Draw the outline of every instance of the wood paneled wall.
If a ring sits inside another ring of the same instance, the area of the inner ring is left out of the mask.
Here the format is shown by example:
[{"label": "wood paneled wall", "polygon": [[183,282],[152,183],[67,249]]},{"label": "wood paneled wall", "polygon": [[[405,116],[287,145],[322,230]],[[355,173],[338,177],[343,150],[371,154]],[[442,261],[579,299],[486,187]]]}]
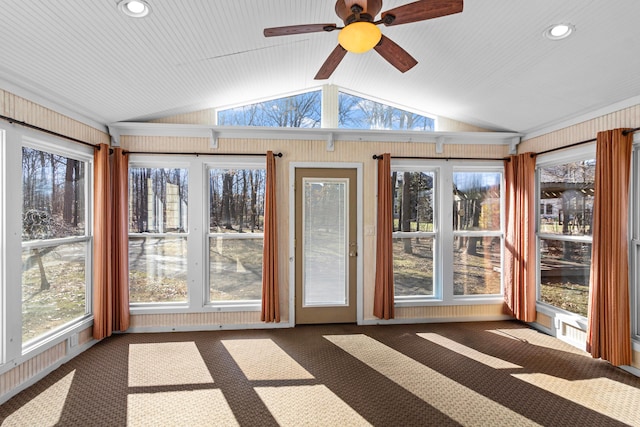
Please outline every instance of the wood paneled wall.
[{"label": "wood paneled wall", "polygon": [[3,90],[0,89],[0,114],[4,116],[64,135],[92,144],[110,144],[110,138],[108,134],[102,131],[61,114],[57,112]]},{"label": "wood paneled wall", "polygon": [[571,126],[536,137],[525,140],[520,143],[518,147],[518,153],[529,152],[539,152],[568,145],[582,141],[589,140],[596,137],[598,132],[618,128],[633,128],[640,127],[640,104],[635,106],[624,109],[602,116]]}]

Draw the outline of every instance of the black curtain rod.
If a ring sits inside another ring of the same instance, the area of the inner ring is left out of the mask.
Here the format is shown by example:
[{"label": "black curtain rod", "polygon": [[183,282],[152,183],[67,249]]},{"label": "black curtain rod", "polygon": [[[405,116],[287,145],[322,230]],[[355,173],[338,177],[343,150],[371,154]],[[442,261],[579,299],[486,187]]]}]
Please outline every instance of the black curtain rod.
[{"label": "black curtain rod", "polygon": [[21,126],[29,128],[45,133],[52,135],[78,143],[87,146],[89,146],[95,149],[100,150],[100,145],[89,143],[69,136],[34,125],[5,116],[0,115],[0,119],[6,120],[11,124],[17,124]]},{"label": "black curtain rod", "polygon": [[[423,157],[417,156],[413,157],[409,156],[392,156],[393,159],[398,159],[421,160],[443,160],[447,161],[452,160],[470,160],[493,161],[510,161],[510,157],[500,158],[478,158],[456,157]],[[373,160],[380,160],[384,157],[381,155],[373,155]]]},{"label": "black curtain rod", "polygon": [[[266,156],[266,153],[216,153],[194,152],[154,152],[132,151],[127,151],[123,150],[121,154],[136,154],[159,155],[193,155],[197,157],[202,156],[220,156],[224,155],[229,156]],[[274,153],[274,156],[280,158],[284,156],[281,152],[279,153]]]},{"label": "black curtain rod", "polygon": [[[531,155],[531,157],[549,153],[584,144],[595,142],[597,141],[597,138],[592,138],[590,139],[563,146],[550,149],[540,152]],[[627,135],[640,131],[640,127],[635,128],[622,131],[622,134],[626,136]]]}]

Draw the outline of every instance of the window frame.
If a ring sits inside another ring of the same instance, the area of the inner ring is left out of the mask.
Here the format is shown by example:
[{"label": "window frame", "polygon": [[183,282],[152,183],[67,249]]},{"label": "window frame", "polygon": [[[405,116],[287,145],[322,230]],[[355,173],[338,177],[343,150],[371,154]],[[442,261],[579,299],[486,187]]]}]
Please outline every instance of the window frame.
[{"label": "window frame", "polygon": [[[535,223],[536,247],[536,310],[541,313],[554,318],[561,318],[563,322],[570,324],[586,332],[586,326],[587,318],[577,313],[571,312],[544,302],[540,300],[541,292],[541,240],[546,240],[569,241],[579,243],[588,243],[592,245],[592,236],[572,236],[556,234],[540,233],[541,219],[541,215],[537,208]],[[593,143],[574,148],[571,148],[543,155],[537,157],[535,175],[536,197],[535,206],[540,206],[541,200],[540,194],[541,182],[540,169],[547,167],[561,165],[574,162],[596,159],[596,145]]]},{"label": "window frame", "polygon": [[143,167],[156,168],[186,168],[188,172],[188,197],[189,203],[187,217],[188,230],[178,235],[187,237],[187,288],[188,296],[186,302],[172,303],[130,303],[130,311],[131,315],[154,314],[171,314],[221,312],[260,311],[262,301],[236,301],[223,301],[216,303],[209,303],[209,245],[208,241],[209,229],[209,179],[208,170],[212,167],[217,169],[240,168],[266,169],[266,156],[202,155],[194,156],[187,153],[181,158],[170,157],[165,155],[150,153],[148,154],[131,154],[129,160],[129,168]]},{"label": "window frame", "polygon": [[206,262],[202,262],[206,266],[203,290],[204,294],[204,306],[217,311],[261,311],[261,299],[255,300],[211,300],[211,294],[210,241],[211,237],[221,237],[225,239],[262,239],[264,246],[264,231],[260,233],[242,234],[232,237],[233,233],[221,233],[211,232],[209,223],[210,215],[210,204],[209,200],[210,190],[210,171],[213,169],[232,169],[239,170],[260,169],[265,170],[265,193],[266,191],[266,157],[250,156],[241,158],[237,157],[228,157],[224,156],[207,160],[204,164],[205,171],[204,176],[205,181],[204,186],[206,204],[205,205],[205,214],[203,217],[203,228],[205,232],[205,253]]},{"label": "window frame", "polygon": [[[21,233],[17,237],[21,249],[16,258],[20,260],[22,251],[26,247],[36,247],[41,248],[66,244],[83,242],[86,244],[85,261],[85,313],[26,342],[22,342],[22,315],[17,327],[15,323],[9,327],[19,328],[19,334],[14,331],[12,335],[20,337],[21,356],[25,356],[41,351],[86,327],[93,321],[93,185],[94,149],[75,144],[68,141],[27,131],[17,132],[20,143],[15,154],[20,156],[16,160],[19,165],[16,170],[20,170],[21,174],[15,185],[19,186],[20,203],[18,211],[19,223],[15,225],[17,230],[22,230],[22,148],[28,148],[77,160],[85,164],[84,187],[84,198],[85,202],[84,213],[85,230],[83,236],[74,236],[42,240],[22,241]],[[22,282],[20,273],[16,276],[18,280],[20,297],[18,306],[20,314],[22,310]]]},{"label": "window frame", "polygon": [[[496,237],[500,238],[500,293],[494,294],[460,295],[454,295],[453,297],[456,301],[473,300],[491,300],[497,298],[503,299],[504,293],[504,278],[502,273],[504,270],[504,253],[505,225],[506,221],[505,214],[505,181],[504,166],[472,165],[462,164],[464,165],[454,165],[452,175],[458,172],[465,173],[498,173],[500,176],[499,186],[500,190],[500,217],[498,230],[452,230],[452,245],[456,237]],[[453,181],[452,179],[451,192],[453,197]],[[451,279],[453,281],[453,275]]]},{"label": "window frame", "polygon": [[[129,302],[130,310],[132,314],[149,314],[153,313],[182,312],[191,306],[191,300],[192,288],[190,284],[193,280],[190,265],[191,265],[190,254],[192,252],[190,242],[193,233],[191,233],[193,216],[191,207],[189,205],[187,215],[187,229],[184,233],[180,232],[163,232],[141,233],[132,233],[127,230],[128,242],[131,236],[142,236],[156,238],[177,237],[186,238],[187,252],[186,256],[187,268],[187,296],[186,301],[170,302],[133,302]],[[161,169],[186,169],[188,182],[187,184],[188,200],[192,200],[192,170],[194,169],[192,163],[186,159],[181,159],[178,161],[172,160],[164,156],[152,155],[141,155],[130,155],[128,169],[128,174],[131,169],[138,168]],[[127,213],[131,207],[129,205]]]},{"label": "window frame", "polygon": [[403,130],[411,132],[432,132],[437,129],[438,121],[437,116],[423,112],[404,106],[379,99],[371,96],[364,95],[341,87],[337,89],[335,96],[336,114],[337,115],[336,122],[339,122],[340,110],[340,95],[344,95],[354,97],[406,113],[410,113],[432,121],[433,129],[428,130],[402,129],[393,129],[363,128],[356,128],[341,126],[337,123],[336,127],[340,129],[370,130],[387,131],[392,131]]},{"label": "window frame", "polygon": [[631,323],[631,334],[634,342],[634,346],[640,347],[640,205],[640,133],[635,133],[633,141],[632,162],[630,189],[630,211],[629,216],[630,228],[629,255],[630,277]]},{"label": "window frame", "polygon": [[433,269],[432,273],[433,281],[433,295],[408,295],[404,296],[394,295],[394,301],[397,306],[406,306],[417,305],[442,301],[443,297],[442,264],[442,251],[441,244],[442,240],[441,236],[442,232],[441,219],[443,216],[440,210],[441,202],[440,197],[442,190],[440,185],[441,167],[432,163],[409,161],[400,159],[394,161],[392,157],[391,168],[391,172],[418,172],[433,173],[433,232],[421,231],[408,231],[410,232],[396,231],[392,231],[392,239],[401,238],[417,238],[424,237],[433,239]]},{"label": "window frame", "polygon": [[[453,172],[496,172],[501,174],[500,191],[500,230],[487,232],[501,237],[501,270],[504,264],[504,230],[505,222],[504,165],[502,161],[484,160],[472,160],[396,159],[391,157],[391,171],[434,172],[434,256],[434,294],[430,296],[408,296],[402,297],[394,296],[396,307],[424,306],[473,305],[501,303],[504,299],[504,280],[501,274],[501,293],[484,295],[454,295],[453,268],[453,242],[456,235],[470,236],[475,235],[485,236],[485,231],[461,231],[454,234],[453,225]],[[427,237],[428,232],[404,232],[408,235],[412,234]]]}]

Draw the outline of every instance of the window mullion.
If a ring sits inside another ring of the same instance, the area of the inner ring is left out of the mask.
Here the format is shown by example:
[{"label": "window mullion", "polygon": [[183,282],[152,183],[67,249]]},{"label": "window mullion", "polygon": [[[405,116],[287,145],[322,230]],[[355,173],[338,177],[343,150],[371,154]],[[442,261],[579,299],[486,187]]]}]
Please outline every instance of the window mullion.
[{"label": "window mullion", "polygon": [[189,177],[188,198],[189,202],[188,221],[187,256],[188,267],[187,272],[187,280],[189,311],[200,311],[205,304],[205,289],[206,277],[205,270],[208,264],[208,246],[205,240],[207,232],[208,216],[203,213],[208,212],[207,205],[203,202],[208,199],[204,163],[200,157],[196,157],[192,162],[189,168]]},{"label": "window mullion", "polygon": [[453,256],[454,244],[453,221],[453,166],[449,163],[442,166],[439,182],[439,223],[440,237],[438,270],[440,274],[437,278],[437,282],[439,286],[439,295],[444,302],[452,302],[454,298],[453,273],[453,266],[454,260]]}]

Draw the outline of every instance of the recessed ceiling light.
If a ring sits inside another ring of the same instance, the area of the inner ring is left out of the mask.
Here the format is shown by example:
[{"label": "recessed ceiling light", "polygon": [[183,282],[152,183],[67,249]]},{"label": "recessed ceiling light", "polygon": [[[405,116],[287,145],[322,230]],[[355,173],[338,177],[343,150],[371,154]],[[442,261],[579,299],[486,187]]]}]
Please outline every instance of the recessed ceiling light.
[{"label": "recessed ceiling light", "polygon": [[122,0],[118,3],[118,7],[120,11],[128,16],[138,18],[146,16],[150,13],[150,6],[146,1],[142,0]]},{"label": "recessed ceiling light", "polygon": [[544,31],[543,35],[547,38],[551,40],[560,40],[566,38],[572,34],[575,30],[575,26],[571,24],[567,23],[560,24],[556,24],[549,27]]}]

